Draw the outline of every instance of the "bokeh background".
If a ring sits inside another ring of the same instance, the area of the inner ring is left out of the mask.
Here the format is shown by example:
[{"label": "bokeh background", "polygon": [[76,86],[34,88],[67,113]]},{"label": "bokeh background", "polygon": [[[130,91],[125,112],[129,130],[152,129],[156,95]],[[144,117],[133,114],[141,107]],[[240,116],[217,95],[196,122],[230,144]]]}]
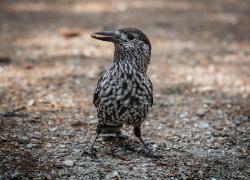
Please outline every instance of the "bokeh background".
[{"label": "bokeh background", "polygon": [[[238,178],[247,179],[250,175],[249,151],[250,95],[250,2],[246,0],[137,0],[131,1],[109,0],[0,0],[0,7],[0,173],[0,178],[16,178],[31,177],[52,179],[57,178],[71,179],[90,178],[184,178]],[[152,57],[149,74],[154,85],[154,105],[147,122],[143,125],[143,135],[164,158],[157,161],[147,158],[138,152],[140,146],[129,127],[125,127],[131,139],[123,144],[98,141],[97,148],[101,162],[96,162],[86,155],[78,156],[81,150],[88,149],[94,134],[97,121],[95,109],[92,103],[92,95],[99,76],[112,61],[114,45],[91,39],[90,34],[97,31],[118,29],[123,27],[137,27],[147,34],[152,44]]]}]

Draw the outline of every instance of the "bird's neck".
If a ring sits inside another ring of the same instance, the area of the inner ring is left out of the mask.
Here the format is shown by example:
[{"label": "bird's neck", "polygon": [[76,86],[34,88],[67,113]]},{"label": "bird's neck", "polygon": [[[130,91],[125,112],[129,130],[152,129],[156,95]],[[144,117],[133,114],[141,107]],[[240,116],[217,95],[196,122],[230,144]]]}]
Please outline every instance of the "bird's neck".
[{"label": "bird's neck", "polygon": [[[114,58],[114,63],[120,66],[125,66],[123,67],[129,66],[136,69],[136,70],[142,72],[140,73],[146,74],[147,72],[148,65],[150,62],[150,51],[148,52],[143,51],[143,49],[130,50],[122,49],[119,47],[115,47]],[[124,68],[125,71],[128,68]]]}]

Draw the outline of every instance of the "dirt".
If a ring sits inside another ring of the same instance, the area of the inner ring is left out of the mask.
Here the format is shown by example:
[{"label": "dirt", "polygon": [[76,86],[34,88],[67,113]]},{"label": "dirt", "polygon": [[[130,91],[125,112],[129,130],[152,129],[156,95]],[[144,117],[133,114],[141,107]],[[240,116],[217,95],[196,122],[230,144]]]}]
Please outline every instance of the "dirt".
[{"label": "dirt", "polygon": [[[62,0],[44,1],[18,0],[1,0],[0,5],[0,142],[0,179],[131,179],[250,179],[250,78],[250,28],[249,24],[250,12],[250,2],[242,0],[214,0],[206,1],[194,0],[186,1],[182,0],[132,1]],[[97,31],[117,29],[123,27],[137,27],[147,34],[152,44],[152,60],[148,71],[154,85],[154,105],[142,127],[143,136],[155,152],[164,156],[159,159],[149,158],[145,156],[137,139],[133,136],[132,127],[123,127],[130,138],[124,142],[116,140],[104,141],[100,138],[96,144],[98,159],[94,159],[85,153],[93,140],[97,123],[96,112],[92,102],[92,96],[99,76],[112,61],[113,45],[91,39],[90,34]]]}]

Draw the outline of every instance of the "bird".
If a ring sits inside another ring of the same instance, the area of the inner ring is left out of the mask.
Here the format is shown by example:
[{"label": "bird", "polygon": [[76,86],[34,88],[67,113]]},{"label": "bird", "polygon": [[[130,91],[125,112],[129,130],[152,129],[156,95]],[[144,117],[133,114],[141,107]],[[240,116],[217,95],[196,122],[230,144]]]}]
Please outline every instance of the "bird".
[{"label": "bird", "polygon": [[147,116],[149,108],[153,106],[153,85],[147,74],[147,70],[151,59],[151,44],[147,36],[140,30],[136,28],[126,28],[128,27],[117,30],[97,32],[92,34],[91,37],[95,39],[114,43],[114,55],[113,62],[99,78],[93,97],[93,102],[97,110],[98,124],[96,130],[96,135],[89,152],[93,153],[95,150],[94,146],[100,134],[108,134],[112,133],[122,137],[122,126],[126,124],[133,127],[134,134],[139,140],[148,154],[152,151],[145,142],[141,134],[141,126]]}]

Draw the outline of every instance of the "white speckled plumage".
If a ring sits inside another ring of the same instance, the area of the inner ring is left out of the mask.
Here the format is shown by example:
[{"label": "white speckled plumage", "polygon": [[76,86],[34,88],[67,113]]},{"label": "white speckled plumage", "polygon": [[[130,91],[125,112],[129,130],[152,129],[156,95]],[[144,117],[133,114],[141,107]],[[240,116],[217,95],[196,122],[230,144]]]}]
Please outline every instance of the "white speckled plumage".
[{"label": "white speckled plumage", "polygon": [[[92,36],[94,38],[106,41],[110,41],[114,42],[115,48],[114,57],[114,61],[98,80],[97,87],[94,93],[93,101],[97,109],[98,119],[97,135],[96,139],[100,133],[106,133],[105,128],[110,127],[116,128],[116,132],[125,124],[133,125],[135,134],[140,140],[147,149],[147,147],[141,137],[140,127],[142,123],[146,118],[148,112],[148,108],[152,106],[153,102],[153,86],[147,74],[147,69],[150,62],[151,52],[151,45],[146,35],[139,30],[134,28],[124,28],[117,31],[113,31],[113,38]],[[95,34],[109,35],[111,31],[108,31],[103,33],[97,33]],[[93,148],[95,141],[94,142],[91,148]]]},{"label": "white speckled plumage", "polygon": [[94,103],[97,108],[98,116],[100,125],[105,125],[116,126],[124,124],[128,124],[132,125],[136,124],[140,125],[145,119],[148,111],[148,107],[153,105],[153,89],[152,84],[146,73],[149,62],[150,62],[151,47],[146,38],[146,42],[136,37],[140,35],[136,30],[124,29],[126,30],[120,30],[122,33],[122,38],[127,39],[126,34],[129,33],[134,33],[133,36],[135,36],[133,41],[128,40],[121,43],[115,44],[115,50],[114,61],[104,74],[99,79],[96,90],[94,94]]}]

